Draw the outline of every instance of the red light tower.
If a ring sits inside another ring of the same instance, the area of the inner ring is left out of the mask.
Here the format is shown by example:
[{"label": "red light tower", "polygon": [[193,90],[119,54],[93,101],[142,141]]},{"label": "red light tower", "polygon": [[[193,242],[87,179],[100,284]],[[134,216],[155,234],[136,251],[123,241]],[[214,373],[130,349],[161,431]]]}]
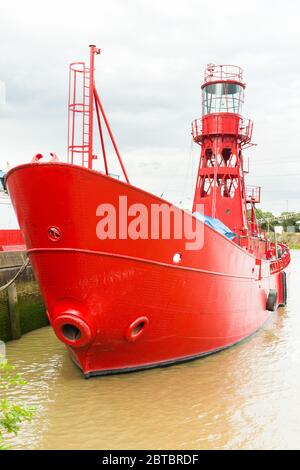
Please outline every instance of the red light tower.
[{"label": "red light tower", "polygon": [[242,71],[240,67],[229,65],[217,65],[209,64],[205,72],[204,83],[202,87],[202,119],[195,120],[192,124],[192,135],[195,142],[201,145],[201,153],[194,198],[193,210],[196,210],[196,204],[204,204],[204,214],[219,219],[237,234],[247,232],[248,225],[247,216],[247,197],[245,188],[242,149],[245,145],[250,145],[253,127],[252,121],[243,119],[241,115],[244,98],[245,85],[243,81]]}]

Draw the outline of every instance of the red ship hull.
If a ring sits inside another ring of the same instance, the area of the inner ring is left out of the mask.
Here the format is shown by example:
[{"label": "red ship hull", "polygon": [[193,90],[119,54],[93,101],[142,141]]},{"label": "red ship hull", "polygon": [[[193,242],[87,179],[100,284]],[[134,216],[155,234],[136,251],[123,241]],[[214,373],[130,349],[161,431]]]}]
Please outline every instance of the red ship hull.
[{"label": "red ship hull", "polygon": [[21,230],[15,229],[8,229],[6,230],[0,230],[0,251],[23,251],[25,250],[25,246],[24,241]]},{"label": "red ship hull", "polygon": [[[119,195],[127,195],[128,204],[141,203],[149,207],[153,203],[166,202],[137,188],[91,170],[61,163],[38,163],[19,166],[8,173],[7,184],[25,239],[31,262],[45,300],[50,321],[57,335],[69,348],[73,358],[86,376],[123,372],[173,363],[209,354],[237,343],[259,329],[270,315],[266,305],[270,288],[278,291],[278,303],[284,303],[282,272],[289,265],[289,252],[275,265],[265,259],[261,260],[258,274],[257,258],[210,227],[204,225],[204,246],[198,251],[185,250],[185,239],[131,240],[99,240],[96,234],[96,208],[103,202],[117,206]],[[48,235],[50,227],[56,227],[61,235],[58,240],[51,240]],[[174,253],[182,253],[181,264],[174,264],[173,259]],[[195,224],[203,223],[195,219]]]}]

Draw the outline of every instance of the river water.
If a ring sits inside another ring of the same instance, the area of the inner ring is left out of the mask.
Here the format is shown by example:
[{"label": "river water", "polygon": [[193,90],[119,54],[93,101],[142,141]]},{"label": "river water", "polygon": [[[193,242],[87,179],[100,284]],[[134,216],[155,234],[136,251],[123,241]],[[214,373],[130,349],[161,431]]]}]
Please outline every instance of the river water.
[{"label": "river water", "polygon": [[217,354],[188,363],[167,368],[116,376],[96,378],[85,380],[49,327],[35,331],[7,345],[8,358],[27,379],[28,385],[13,392],[12,397],[35,407],[35,417],[31,424],[25,424],[17,437],[10,440],[11,447],[22,449],[165,449],[169,448],[184,449],[279,449],[300,448],[300,251],[293,251],[288,307],[278,310],[259,332],[241,344]]}]

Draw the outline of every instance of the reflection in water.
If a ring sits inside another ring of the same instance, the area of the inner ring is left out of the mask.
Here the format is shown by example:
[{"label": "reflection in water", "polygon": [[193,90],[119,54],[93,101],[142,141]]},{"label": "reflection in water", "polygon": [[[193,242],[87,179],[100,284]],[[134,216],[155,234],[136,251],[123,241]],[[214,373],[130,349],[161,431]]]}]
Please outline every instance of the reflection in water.
[{"label": "reflection in water", "polygon": [[294,252],[288,308],[277,311],[260,332],[237,346],[217,354],[182,365],[123,375],[85,380],[49,327],[27,334],[20,340],[8,344],[8,358],[29,381],[28,386],[14,392],[17,397],[35,406],[37,411],[33,423],[24,426],[18,437],[11,440],[11,445],[20,448],[51,449],[90,449],[175,448],[179,449],[282,448],[299,448],[300,416],[300,318],[298,312],[300,301],[300,252]]}]

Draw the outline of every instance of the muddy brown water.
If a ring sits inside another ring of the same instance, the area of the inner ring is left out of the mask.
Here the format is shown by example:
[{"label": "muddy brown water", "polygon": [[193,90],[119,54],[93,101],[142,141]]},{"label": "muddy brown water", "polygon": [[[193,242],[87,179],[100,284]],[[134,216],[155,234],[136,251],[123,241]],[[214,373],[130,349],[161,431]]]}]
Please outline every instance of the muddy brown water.
[{"label": "muddy brown water", "polygon": [[27,449],[163,449],[277,449],[300,448],[300,251],[293,251],[288,307],[279,309],[259,332],[241,344],[217,354],[188,363],[167,368],[129,374],[85,380],[49,327],[29,333],[18,340],[7,344],[8,358],[28,380],[28,386],[11,392],[11,398],[33,405],[36,409],[34,421],[30,424],[23,426],[18,436],[10,440],[12,448]]}]

